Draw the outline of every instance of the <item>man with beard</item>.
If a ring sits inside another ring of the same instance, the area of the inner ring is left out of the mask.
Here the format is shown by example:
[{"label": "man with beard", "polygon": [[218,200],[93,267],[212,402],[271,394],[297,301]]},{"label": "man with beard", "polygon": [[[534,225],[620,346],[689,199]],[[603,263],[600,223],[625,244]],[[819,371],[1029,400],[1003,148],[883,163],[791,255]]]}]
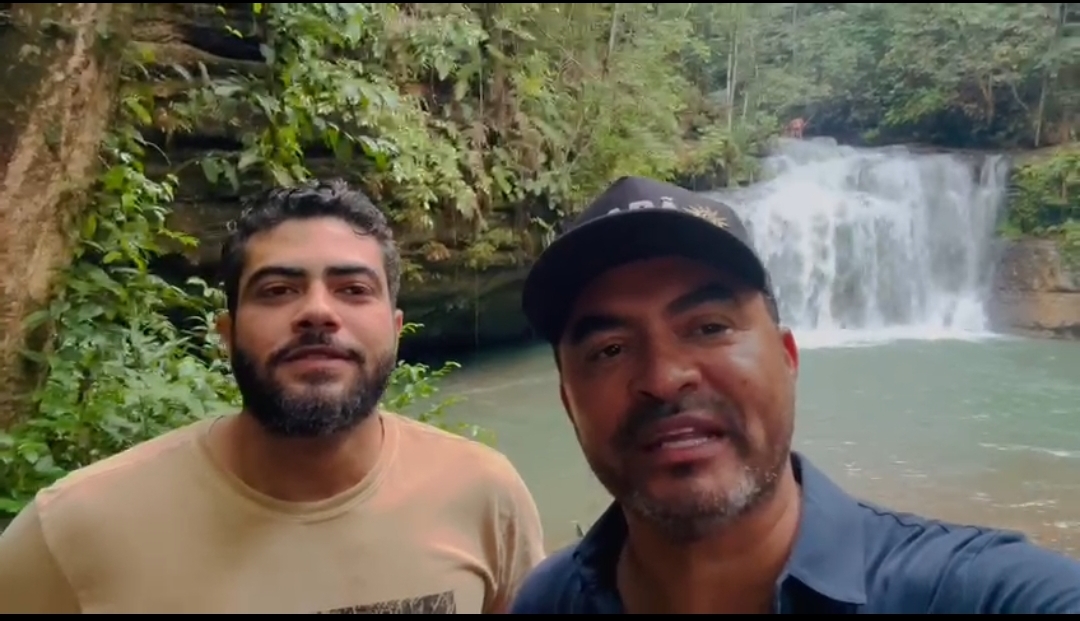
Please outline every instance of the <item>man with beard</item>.
[{"label": "man with beard", "polygon": [[394,365],[402,315],[396,306],[402,263],[385,218],[364,195],[336,182],[268,192],[257,198],[240,219],[224,246],[222,261],[228,310],[218,324],[244,401],[241,413],[195,423],[77,472],[40,493],[0,537],[0,613],[504,613],[520,581],[543,556],[536,506],[515,470],[504,457],[485,446],[377,409]]},{"label": "man with beard", "polygon": [[587,461],[616,501],[579,543],[549,557],[527,579],[510,611],[515,614],[706,613],[1080,613],[1080,568],[1076,562],[1028,544],[1020,535],[977,527],[959,526],[890,511],[851,499],[803,456],[791,451],[799,354],[792,333],[781,325],[768,275],[735,211],[725,205],[675,186],[639,178],[622,178],[586,208],[573,227],[545,249],[526,280],[522,306],[532,325],[553,347],[560,378],[560,395]]}]

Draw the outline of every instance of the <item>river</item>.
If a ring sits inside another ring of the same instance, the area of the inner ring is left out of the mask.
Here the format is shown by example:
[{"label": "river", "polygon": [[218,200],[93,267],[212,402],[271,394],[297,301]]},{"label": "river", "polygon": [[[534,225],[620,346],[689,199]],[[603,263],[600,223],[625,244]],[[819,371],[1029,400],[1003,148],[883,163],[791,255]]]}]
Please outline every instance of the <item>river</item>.
[{"label": "river", "polygon": [[[773,276],[784,322],[792,327],[802,348],[795,446],[852,493],[892,507],[955,521],[1020,529],[1046,544],[1080,557],[1080,344],[1005,337],[988,333],[984,307],[993,267],[993,232],[1004,202],[1007,166],[1001,158],[914,154],[902,148],[871,150],[843,147],[828,141],[786,142],[765,164],[771,180],[750,190],[725,195],[744,216]],[[515,463],[538,502],[550,548],[573,540],[576,524],[586,529],[610,501],[587,468],[557,394],[557,376],[549,347],[539,346],[478,356],[444,383],[443,393],[463,397],[450,416],[482,425],[495,432],[498,446]]]}]

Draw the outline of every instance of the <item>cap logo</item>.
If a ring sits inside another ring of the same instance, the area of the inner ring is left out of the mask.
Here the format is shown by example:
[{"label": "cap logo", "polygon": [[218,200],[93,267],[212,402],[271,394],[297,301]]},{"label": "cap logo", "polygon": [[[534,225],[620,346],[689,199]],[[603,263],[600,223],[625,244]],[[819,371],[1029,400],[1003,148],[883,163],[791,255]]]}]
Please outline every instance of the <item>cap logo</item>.
[{"label": "cap logo", "polygon": [[684,210],[689,214],[698,217],[715,226],[721,229],[727,229],[728,225],[727,219],[712,209],[698,205],[693,205]]},{"label": "cap logo", "polygon": [[653,201],[648,199],[638,200],[629,202],[625,207],[615,207],[608,211],[608,215],[620,213],[624,211],[630,211],[642,209],[669,209],[678,210],[679,208],[671,197],[660,197],[660,204],[658,205]]},{"label": "cap logo", "polygon": [[693,205],[683,208],[677,205],[672,197],[660,197],[658,204],[651,200],[647,199],[638,200],[629,202],[625,207],[616,207],[609,210],[606,215],[611,215],[629,211],[648,209],[665,209],[682,211],[699,218],[721,229],[728,229],[728,220],[715,210],[701,205]]}]

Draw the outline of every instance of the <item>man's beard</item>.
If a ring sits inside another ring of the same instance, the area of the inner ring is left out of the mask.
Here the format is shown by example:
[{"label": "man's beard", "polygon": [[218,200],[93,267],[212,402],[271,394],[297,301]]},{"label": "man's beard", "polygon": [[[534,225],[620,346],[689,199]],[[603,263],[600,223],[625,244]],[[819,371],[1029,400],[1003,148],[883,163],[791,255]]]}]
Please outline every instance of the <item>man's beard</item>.
[{"label": "man's beard", "polygon": [[[773,494],[788,460],[789,442],[754,448],[746,430],[742,417],[731,405],[722,399],[692,396],[677,403],[646,403],[632,411],[618,431],[613,444],[614,453],[622,463],[621,467],[612,467],[586,454],[587,461],[600,481],[624,508],[657,527],[668,539],[679,542],[691,542],[701,538],[752,510]],[[735,471],[721,480],[711,479],[709,473],[697,471],[689,466],[683,471],[675,469],[667,475],[674,478],[685,477],[687,489],[676,498],[659,498],[650,493],[647,480],[635,476],[627,456],[638,449],[638,440],[652,423],[692,409],[714,412],[725,425],[725,441],[731,443],[739,458]],[[701,477],[700,485],[693,479]]]},{"label": "man's beard", "polygon": [[304,438],[327,437],[353,428],[374,413],[388,385],[396,363],[396,355],[394,349],[384,352],[374,359],[370,374],[364,374],[368,356],[357,350],[347,352],[350,361],[358,366],[358,378],[339,395],[325,394],[315,382],[305,389],[291,391],[274,378],[274,370],[292,351],[300,347],[319,346],[333,346],[330,337],[320,333],[306,333],[302,338],[272,355],[264,370],[260,370],[252,357],[239,347],[234,347],[231,357],[231,365],[243,402],[244,409],[270,434],[290,438]]}]

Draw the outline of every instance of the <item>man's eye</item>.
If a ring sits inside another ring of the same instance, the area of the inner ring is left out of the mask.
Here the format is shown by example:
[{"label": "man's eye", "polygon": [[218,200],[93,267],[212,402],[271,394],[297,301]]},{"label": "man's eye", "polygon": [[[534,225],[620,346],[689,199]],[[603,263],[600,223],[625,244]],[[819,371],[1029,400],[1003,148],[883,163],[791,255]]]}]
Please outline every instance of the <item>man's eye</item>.
[{"label": "man's eye", "polygon": [[593,351],[588,357],[588,360],[593,361],[598,361],[612,358],[620,354],[623,349],[621,345],[617,344],[609,344]]},{"label": "man's eye", "polygon": [[617,355],[622,352],[622,346],[614,344],[604,347],[600,352],[601,356],[610,357]]},{"label": "man's eye", "polygon": [[264,297],[275,297],[287,294],[291,291],[290,287],[283,285],[272,285],[263,289],[261,293]]},{"label": "man's eye", "polygon": [[371,288],[364,285],[350,285],[342,289],[342,292],[348,295],[358,296],[367,295],[371,293]]}]

